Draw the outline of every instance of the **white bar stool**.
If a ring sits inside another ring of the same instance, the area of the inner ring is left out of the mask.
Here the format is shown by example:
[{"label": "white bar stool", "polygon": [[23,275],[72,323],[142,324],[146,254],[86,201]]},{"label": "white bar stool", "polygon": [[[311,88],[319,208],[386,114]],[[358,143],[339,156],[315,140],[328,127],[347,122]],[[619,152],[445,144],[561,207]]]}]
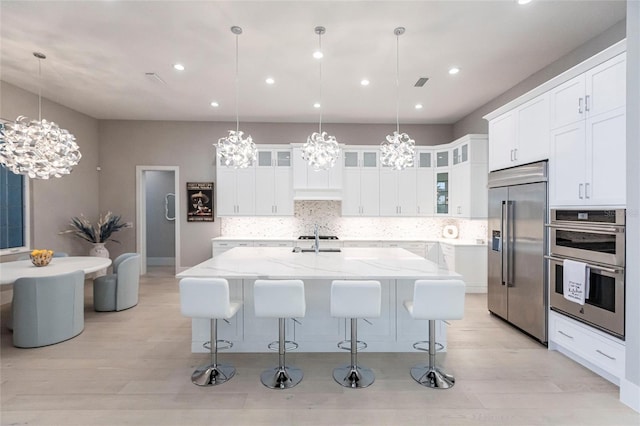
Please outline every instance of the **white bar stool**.
[{"label": "white bar stool", "polygon": [[[451,375],[446,373],[436,365],[435,320],[445,320],[462,319],[464,312],[465,286],[464,282],[460,280],[417,280],[414,285],[414,296],[413,301],[405,301],[404,306],[414,319],[425,319],[429,321],[429,338],[428,343],[429,363],[415,366],[411,369],[411,375],[415,381],[424,386],[436,389],[446,389],[454,386],[455,378]],[[419,346],[428,342],[422,341],[412,345],[419,350],[428,350]]]},{"label": "white bar stool", "polygon": [[[304,317],[306,310],[304,283],[300,280],[256,280],[254,286],[254,308],[256,317],[279,318],[279,338],[278,342],[279,362],[278,366],[264,371],[261,375],[261,382],[267,387],[274,389],[286,389],[296,386],[302,379],[303,375],[302,370],[293,366],[287,366],[285,360],[286,344],[290,344],[289,351],[298,347],[296,342],[285,341],[285,322],[286,318]],[[269,349],[275,349],[275,341],[269,344]]]},{"label": "white bar stool", "polygon": [[[357,341],[357,318],[374,318],[380,316],[381,308],[381,285],[379,281],[352,280],[353,281],[333,280],[331,288],[331,317],[343,317],[351,319],[351,339],[337,343],[340,349],[351,349],[351,363],[337,368],[333,370],[333,376],[336,382],[344,387],[355,388],[366,388],[374,382],[375,376],[371,369],[357,365],[357,353],[359,348],[363,349],[367,347],[366,343]],[[344,345],[350,341],[350,348]]]},{"label": "white bar stool", "polygon": [[[233,366],[225,364],[218,364],[217,359],[218,349],[227,349],[233,346],[232,342],[217,339],[217,319],[226,320],[232,318],[238,311],[242,305],[242,301],[230,301],[229,286],[227,279],[215,278],[184,278],[179,282],[180,290],[181,311],[182,315],[194,318],[205,318],[211,320],[211,332],[210,337],[209,346],[211,357],[211,363],[197,368],[192,375],[192,382],[199,386],[211,386],[223,384],[232,378],[236,371]],[[218,343],[223,343],[225,346],[219,347]]]}]

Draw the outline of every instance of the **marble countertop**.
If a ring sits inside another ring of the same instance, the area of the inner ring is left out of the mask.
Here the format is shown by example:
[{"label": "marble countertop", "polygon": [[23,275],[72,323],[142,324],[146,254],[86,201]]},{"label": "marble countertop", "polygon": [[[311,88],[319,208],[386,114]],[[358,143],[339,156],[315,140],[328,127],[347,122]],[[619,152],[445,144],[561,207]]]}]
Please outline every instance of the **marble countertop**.
[{"label": "marble countertop", "polygon": [[341,252],[309,253],[294,253],[291,248],[238,247],[230,250],[178,274],[177,278],[190,277],[221,277],[229,279],[396,279],[415,279],[430,278],[437,279],[460,278],[459,274],[441,268],[435,263],[400,248],[343,248]]},{"label": "marble countertop", "polygon": [[[437,242],[460,246],[479,246],[486,245],[486,241],[482,239],[482,244],[475,240],[455,239],[438,238],[434,239],[418,239],[414,238],[410,239],[403,238],[395,239],[371,238],[355,237],[339,237],[339,240],[322,240],[322,241],[345,242],[405,242],[409,243],[418,242]],[[297,236],[295,237],[234,237],[221,236],[212,238],[212,241],[294,241],[309,241],[307,240],[298,240]]]}]

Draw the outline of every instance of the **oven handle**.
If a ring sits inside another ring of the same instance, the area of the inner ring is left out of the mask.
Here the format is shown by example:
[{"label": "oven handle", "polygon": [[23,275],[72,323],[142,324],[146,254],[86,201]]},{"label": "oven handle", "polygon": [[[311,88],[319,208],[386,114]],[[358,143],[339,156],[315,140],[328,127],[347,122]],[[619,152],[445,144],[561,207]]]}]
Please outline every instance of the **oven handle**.
[{"label": "oven handle", "polygon": [[565,231],[570,231],[575,232],[586,231],[599,234],[624,233],[624,227],[618,226],[598,226],[572,225],[574,224],[569,225],[550,223],[545,224],[546,228],[547,227]]},{"label": "oven handle", "polygon": [[[614,274],[618,274],[624,271],[621,269],[605,267],[597,265],[592,264],[587,262],[583,262],[591,269],[607,272]],[[549,260],[561,262],[564,260],[572,260],[581,261],[573,258],[544,255],[544,258]]]}]

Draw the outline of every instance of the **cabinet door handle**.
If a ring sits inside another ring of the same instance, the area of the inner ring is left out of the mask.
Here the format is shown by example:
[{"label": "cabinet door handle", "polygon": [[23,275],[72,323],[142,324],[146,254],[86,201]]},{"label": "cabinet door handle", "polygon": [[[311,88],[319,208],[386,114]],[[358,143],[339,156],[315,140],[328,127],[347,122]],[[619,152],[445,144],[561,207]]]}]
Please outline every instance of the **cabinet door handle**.
[{"label": "cabinet door handle", "polygon": [[461,206],[458,206],[457,209],[457,213],[460,214],[461,214]]},{"label": "cabinet door handle", "polygon": [[583,199],[584,198],[583,195],[583,186],[585,186],[581,183],[580,185],[579,183],[579,199]]},{"label": "cabinet door handle", "polygon": [[583,107],[582,105],[583,99],[581,96],[578,101],[578,113],[581,114],[583,113]]},{"label": "cabinet door handle", "polygon": [[398,206],[398,212],[401,214],[402,213],[401,208],[401,206]]},{"label": "cabinet door handle", "polygon": [[420,207],[418,204],[417,209],[417,213],[420,214]]},{"label": "cabinet door handle", "polygon": [[603,352],[598,349],[596,349],[596,352],[605,357],[611,360],[616,360],[616,358],[609,355]]},{"label": "cabinet door handle", "polygon": [[574,337],[560,330],[558,330],[558,333],[568,338],[573,339],[574,339]]},{"label": "cabinet door handle", "polygon": [[517,153],[518,149],[514,149],[513,152],[514,150],[514,161],[517,161]]},{"label": "cabinet door handle", "polygon": [[510,161],[513,161],[513,149],[511,149],[510,152]]},{"label": "cabinet door handle", "polygon": [[589,103],[590,95],[586,95],[585,98],[585,111],[590,111]]},{"label": "cabinet door handle", "polygon": [[588,199],[590,198],[589,193],[589,191],[590,183],[585,183],[585,198]]}]

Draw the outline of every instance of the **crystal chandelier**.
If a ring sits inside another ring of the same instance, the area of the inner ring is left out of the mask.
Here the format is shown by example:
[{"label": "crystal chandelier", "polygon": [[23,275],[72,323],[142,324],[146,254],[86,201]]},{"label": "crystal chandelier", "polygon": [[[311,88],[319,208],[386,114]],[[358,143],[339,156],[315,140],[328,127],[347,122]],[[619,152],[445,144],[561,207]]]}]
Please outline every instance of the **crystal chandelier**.
[{"label": "crystal chandelier", "polygon": [[396,62],[396,129],[392,135],[386,135],[386,140],[381,145],[381,163],[383,166],[390,167],[396,170],[401,170],[413,166],[415,153],[415,141],[409,137],[406,133],[400,133],[399,126],[399,38],[405,31],[405,27],[399,27],[394,30],[396,37],[396,49],[397,53]]},{"label": "crystal chandelier", "polygon": [[228,167],[239,168],[246,168],[252,165],[257,159],[257,148],[250,135],[243,139],[243,132],[239,130],[239,124],[238,101],[239,94],[238,73],[238,37],[242,32],[242,28],[237,26],[232,26],[231,31],[236,37],[236,74],[235,78],[236,94],[236,130],[229,130],[229,135],[218,140],[217,144],[214,144],[217,152],[217,156],[220,157],[221,163]]},{"label": "crystal chandelier", "polygon": [[[339,155],[340,149],[335,137],[330,135],[322,131],[322,62],[320,62],[320,107],[319,130],[311,134],[302,148],[302,158],[316,171],[327,170],[334,166]],[[317,52],[322,52],[321,47],[321,37],[326,31],[325,27],[319,26],[314,29],[319,38],[319,48]],[[320,58],[322,56],[316,55]]]},{"label": "crystal chandelier", "polygon": [[44,54],[37,52],[32,53],[38,60],[39,87],[38,100],[38,120],[30,120],[24,116],[20,116],[13,122],[6,123],[0,131],[0,163],[13,173],[17,174],[26,175],[30,178],[45,179],[52,177],[60,177],[69,174],[82,157],[73,135],[53,122],[48,121],[41,118],[41,60],[47,58]]}]

